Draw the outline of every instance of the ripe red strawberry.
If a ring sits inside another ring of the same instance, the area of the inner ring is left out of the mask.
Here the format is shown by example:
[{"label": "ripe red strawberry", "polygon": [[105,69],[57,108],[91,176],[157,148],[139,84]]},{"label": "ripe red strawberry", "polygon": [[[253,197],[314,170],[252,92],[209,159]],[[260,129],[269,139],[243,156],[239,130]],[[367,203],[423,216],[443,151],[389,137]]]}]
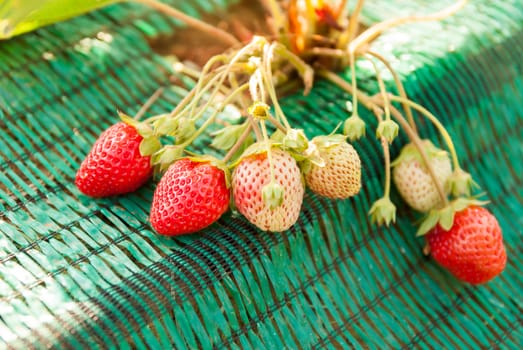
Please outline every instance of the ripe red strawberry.
[{"label": "ripe red strawberry", "polygon": [[227,186],[224,171],[209,162],[200,162],[185,158],[174,162],[162,177],[155,191],[150,214],[150,221],[153,227],[159,234],[172,236],[193,233],[203,229],[218,220],[228,208],[230,196],[230,192]]},{"label": "ripe red strawberry", "polygon": [[271,152],[275,183],[283,188],[283,199],[280,205],[272,209],[264,200],[262,194],[263,188],[271,183],[271,175],[268,157],[266,152],[251,155],[243,158],[234,171],[232,181],[233,195],[236,207],[249,221],[264,231],[279,232],[289,229],[297,220],[300,212],[304,194],[304,188],[299,167],[293,157],[287,152],[274,148]]},{"label": "ripe red strawberry", "polygon": [[431,255],[442,266],[447,269],[460,280],[473,284],[479,284],[487,282],[502,272],[506,264],[506,252],[503,243],[501,229],[496,219],[487,209],[477,206],[470,206],[455,214],[452,226],[447,232],[438,224],[426,235]]},{"label": "ripe red strawberry", "polygon": [[[407,204],[414,209],[421,212],[427,212],[441,204],[441,199],[436,186],[425,165],[420,154],[413,144],[409,144],[404,147],[396,160],[392,163],[393,169],[393,180],[400,194]],[[429,141],[425,140],[423,144],[437,178],[443,187],[452,172],[451,162],[446,152],[437,148]]]},{"label": "ripe red strawberry", "polygon": [[[320,156],[325,162],[324,166],[312,164],[310,168],[305,174],[306,183],[313,192],[326,197],[336,199],[345,199],[355,195],[360,191],[361,185],[361,162],[358,154],[352,146],[343,140],[342,142],[337,142],[325,146],[321,146],[322,140],[318,146]],[[315,138],[310,142],[314,143],[320,138]]]},{"label": "ripe red strawberry", "polygon": [[94,197],[103,197],[133,192],[144,184],[150,177],[153,171],[150,160],[150,156],[141,156],[139,147],[143,137],[139,135],[135,128],[123,122],[119,122],[105,130],[94,144],[90,152],[82,163],[76,175],[75,184],[82,193]]}]

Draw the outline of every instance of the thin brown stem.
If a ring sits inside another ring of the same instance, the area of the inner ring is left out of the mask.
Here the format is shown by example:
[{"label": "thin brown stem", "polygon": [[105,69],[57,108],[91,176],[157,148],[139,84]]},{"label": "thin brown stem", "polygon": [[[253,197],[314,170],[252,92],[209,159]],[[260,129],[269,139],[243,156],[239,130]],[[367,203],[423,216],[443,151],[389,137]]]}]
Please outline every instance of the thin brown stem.
[{"label": "thin brown stem", "polygon": [[238,150],[240,148],[247,138],[252,130],[252,125],[250,122],[249,124],[245,129],[231,149],[230,149],[224,157],[223,160],[224,163],[227,163]]},{"label": "thin brown stem", "polygon": [[168,5],[157,0],[133,0],[134,2],[141,3],[148,6],[177,19],[192,27],[205,33],[231,46],[235,46],[241,44],[239,40],[232,35],[218,28],[207,23],[190,16]]},{"label": "thin brown stem", "polygon": [[384,157],[385,173],[385,177],[384,198],[388,198],[390,194],[391,176],[391,167],[389,143],[388,142],[383,136],[380,140],[383,149]]},{"label": "thin brown stem", "polygon": [[358,0],[354,9],[351,15],[348,30],[348,39],[350,43],[354,38],[355,37],[359,27],[359,19],[365,0]]},{"label": "thin brown stem", "polygon": [[[402,82],[397,73],[393,68],[389,61],[385,57],[378,53],[371,50],[366,50],[366,53],[376,58],[384,64],[389,71],[393,77],[396,86],[398,90],[399,96],[405,99],[408,99],[407,95]],[[417,133],[417,127],[413,117],[412,111],[410,106],[403,101],[402,106],[407,117],[407,119],[412,129]]]},{"label": "thin brown stem", "polygon": [[279,3],[277,0],[260,0],[265,9],[270,13],[270,17],[275,25],[269,27],[278,40],[283,30],[288,33],[284,15]]},{"label": "thin brown stem", "polygon": [[160,87],[149,98],[142,106],[139,110],[134,117],[135,120],[139,120],[152,105],[161,95],[163,93],[164,89],[163,87]]},{"label": "thin brown stem", "polygon": [[436,21],[441,20],[452,15],[459,10],[466,4],[468,0],[460,0],[453,5],[435,13],[423,16],[406,16],[383,21],[376,24],[370,27],[348,44],[349,51],[355,52],[363,45],[368,43],[373,40],[385,31],[391,28],[408,23],[421,22]]}]

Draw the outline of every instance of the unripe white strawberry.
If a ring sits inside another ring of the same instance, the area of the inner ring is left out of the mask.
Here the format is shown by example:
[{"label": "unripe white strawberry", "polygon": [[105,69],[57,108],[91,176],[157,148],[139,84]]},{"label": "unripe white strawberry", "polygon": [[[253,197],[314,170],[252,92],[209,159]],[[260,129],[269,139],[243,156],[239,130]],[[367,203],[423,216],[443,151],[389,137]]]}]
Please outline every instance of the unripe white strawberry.
[{"label": "unripe white strawberry", "polygon": [[[411,143],[405,146],[396,160],[392,163],[393,169],[393,180],[399,192],[407,204],[414,209],[421,212],[427,212],[443,203],[436,186],[426,167],[420,154],[414,145]],[[437,148],[428,140],[423,140],[423,146],[436,176],[443,189],[447,180],[452,172],[451,162],[447,152]]]},{"label": "unripe white strawberry", "polygon": [[325,164],[319,164],[311,163],[310,167],[305,173],[305,178],[307,186],[314,192],[322,196],[335,199],[345,199],[355,195],[360,191],[361,185],[361,162],[358,154],[354,148],[348,143],[342,135],[332,135],[328,136],[321,136],[315,138],[310,142],[318,148],[319,156]]},{"label": "unripe white strawberry", "polygon": [[289,153],[273,147],[271,154],[274,178],[273,186],[283,190],[283,198],[279,198],[278,205],[271,204],[269,199],[263,199],[264,188],[270,189],[271,183],[271,172],[267,151],[249,155],[243,158],[234,170],[232,178],[232,186],[234,202],[237,209],[243,215],[252,223],[264,231],[279,232],[289,229],[298,219],[300,212],[304,194],[304,187],[299,167],[294,159]]}]

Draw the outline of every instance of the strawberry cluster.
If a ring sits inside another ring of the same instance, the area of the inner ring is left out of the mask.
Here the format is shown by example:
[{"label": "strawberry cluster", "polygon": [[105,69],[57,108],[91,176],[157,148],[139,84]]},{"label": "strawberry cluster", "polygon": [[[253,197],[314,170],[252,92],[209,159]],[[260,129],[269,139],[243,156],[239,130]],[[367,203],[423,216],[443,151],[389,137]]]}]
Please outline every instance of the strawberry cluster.
[{"label": "strawberry cluster", "polygon": [[[358,115],[359,103],[371,111],[378,122],[375,132],[383,147],[385,177],[383,195],[368,209],[371,220],[378,225],[389,225],[396,220],[396,207],[389,197],[392,182],[410,208],[425,215],[417,233],[426,237],[425,251],[460,280],[474,284],[485,283],[501,273],[507,261],[500,227],[496,219],[472,193],[476,185],[471,176],[462,169],[449,133],[432,113],[409,99],[398,77],[387,60],[369,48],[371,40],[396,22],[390,21],[370,27],[358,35],[357,20],[363,1],[359,1],[352,14],[344,16],[346,9],[326,1],[316,6],[311,2],[291,1],[284,10],[275,3],[271,10],[286,11],[287,17],[273,17],[283,22],[274,24],[280,36],[274,43],[258,35],[240,48],[212,57],[200,72],[179,63],[176,68],[195,78],[194,87],[172,112],[154,116],[142,121],[120,114],[122,120],[102,133],[78,171],[75,182],[80,192],[93,197],[111,196],[133,192],[154,176],[161,178],[155,190],[150,213],[151,226],[160,234],[171,236],[197,232],[211,225],[230,209],[263,231],[282,232],[293,226],[299,218],[304,195],[307,189],[321,196],[335,200],[346,199],[357,195],[362,185],[360,157],[350,143],[366,136],[366,122]],[[309,138],[302,129],[291,126],[279,104],[277,90],[286,83],[291,73],[299,76],[306,94],[312,87],[316,75],[326,79],[350,93],[352,100],[346,102],[349,115],[331,134]],[[380,92],[370,97],[357,89],[355,63],[357,59],[365,59],[374,67]],[[432,122],[440,132],[450,152],[437,148],[430,140],[419,137],[413,111]],[[398,96],[386,91],[376,61],[381,62],[391,72],[397,86]],[[389,148],[401,130],[411,139],[395,160],[391,162]],[[222,156],[211,156],[209,152],[197,154],[202,145],[194,146],[203,134],[210,135],[213,141],[202,149],[215,149]],[[351,67],[351,83],[346,82],[332,71],[334,66]],[[449,14],[463,6],[458,4],[447,10]],[[231,38],[227,33],[220,33],[222,38]],[[236,117],[228,118],[233,110]]]}]

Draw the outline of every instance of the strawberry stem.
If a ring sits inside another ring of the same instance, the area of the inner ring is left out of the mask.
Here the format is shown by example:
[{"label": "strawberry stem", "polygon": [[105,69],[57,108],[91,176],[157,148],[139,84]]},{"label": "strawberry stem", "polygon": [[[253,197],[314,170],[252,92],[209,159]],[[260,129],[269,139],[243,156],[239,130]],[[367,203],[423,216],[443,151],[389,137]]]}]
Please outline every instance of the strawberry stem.
[{"label": "strawberry stem", "polygon": [[[383,63],[392,75],[400,97],[407,99],[408,98],[402,82],[399,76],[390,63],[385,57],[378,53],[371,50],[366,50],[365,52],[370,55],[373,56]],[[413,130],[417,133],[417,127],[413,117],[412,111],[409,105],[405,103],[402,103],[409,124]]]},{"label": "strawberry stem", "polygon": [[[249,86],[246,82],[234,91],[225,99],[224,99],[219,108],[216,108],[212,115],[206,120],[198,130],[181,145],[184,148],[191,144],[195,139],[203,133],[214,121],[219,112],[233,100],[236,96],[238,94],[248,89]],[[203,111],[198,114],[203,114]]]},{"label": "strawberry stem", "polygon": [[391,178],[390,154],[389,144],[387,140],[383,137],[380,139],[383,149],[384,156],[385,174],[385,180],[384,193],[383,197],[388,198],[390,196]]},{"label": "strawberry stem", "polygon": [[263,136],[263,139],[266,145],[268,162],[269,162],[270,174],[270,183],[272,184],[275,182],[274,169],[273,165],[272,156],[271,144],[270,144],[265,122],[264,120],[260,120],[260,125]]},{"label": "strawberry stem", "polygon": [[142,106],[136,114],[133,119],[135,120],[139,120],[152,105],[162,94],[164,91],[164,89],[165,88],[161,87],[156,90]]},{"label": "strawberry stem", "polygon": [[240,41],[227,32],[200,20],[190,16],[166,4],[156,0],[132,0],[134,1],[151,7],[165,14],[175,18],[183,22],[189,26],[208,34],[210,37],[214,37],[231,46],[235,46],[240,44]]},{"label": "strawberry stem", "polygon": [[396,18],[380,22],[370,27],[349,43],[348,48],[348,52],[356,52],[359,48],[373,40],[387,30],[394,27],[408,23],[421,22],[438,21],[443,19],[452,15],[462,8],[467,2],[467,0],[461,0],[456,3],[442,10],[432,14],[421,16],[408,16]]},{"label": "strawberry stem", "polygon": [[306,16],[307,24],[306,29],[307,31],[303,35],[306,41],[304,46],[307,48],[311,37],[313,36],[316,31],[316,15],[314,6],[311,0],[305,0],[306,10]]},{"label": "strawberry stem", "polygon": [[373,67],[374,71],[375,71],[376,77],[381,95],[384,102],[384,106],[385,120],[389,120],[391,119],[390,114],[390,110],[389,106],[390,104],[388,98],[388,94],[385,85],[381,76],[381,73],[378,67],[372,58],[367,55],[364,57],[366,57]]},{"label": "strawberry stem", "polygon": [[[357,117],[358,115],[358,94],[353,92],[358,92],[357,85],[355,67],[355,59],[354,54],[353,52],[349,52],[349,57],[351,73],[352,95],[352,117]],[[334,76],[334,74],[331,75]],[[340,80],[342,80],[341,77]]]},{"label": "strawberry stem", "polygon": [[365,0],[358,0],[350,16],[348,28],[341,34],[337,47],[342,48],[347,46],[347,44],[354,40],[354,36],[355,37],[358,30],[359,24],[359,19],[363,5]]},{"label": "strawberry stem", "polygon": [[249,120],[247,121],[248,125],[242,133],[236,142],[227,153],[224,157],[222,161],[224,162],[222,163],[227,163],[243,144],[249,135],[253,128],[252,125]]},{"label": "strawberry stem", "polygon": [[270,97],[275,110],[276,115],[276,119],[282,121],[284,125],[286,130],[290,129],[291,127],[279,103],[274,86],[273,82],[272,73],[272,58],[274,53],[275,47],[275,43],[270,45],[268,44],[264,45],[263,53],[263,57],[261,70],[263,79],[264,79],[267,90]]},{"label": "strawberry stem", "polygon": [[408,99],[405,99],[402,97],[390,95],[391,100],[407,104],[414,109],[421,113],[429,119],[437,128],[444,139],[448,147],[452,157],[455,170],[461,169],[459,163],[458,156],[453,143],[452,139],[446,129],[441,123],[432,113],[422,106]]},{"label": "strawberry stem", "polygon": [[[288,33],[287,23],[283,14],[283,12],[278,1],[274,0],[261,0],[261,3],[270,14],[270,19],[271,17],[273,26],[270,26],[277,40],[280,41],[282,32]],[[289,42],[284,42],[285,45],[288,46]],[[283,40],[288,41],[287,36]]]}]

